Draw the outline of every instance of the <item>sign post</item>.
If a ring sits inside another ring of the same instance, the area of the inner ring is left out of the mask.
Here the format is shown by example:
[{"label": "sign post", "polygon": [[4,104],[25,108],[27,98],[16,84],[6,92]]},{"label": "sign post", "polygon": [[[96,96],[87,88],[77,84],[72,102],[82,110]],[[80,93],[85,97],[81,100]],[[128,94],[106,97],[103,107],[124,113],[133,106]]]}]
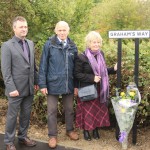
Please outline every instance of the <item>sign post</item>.
[{"label": "sign post", "polygon": [[117,54],[118,59],[118,63],[117,78],[117,87],[118,89],[121,88],[121,66],[122,50],[122,42],[121,44],[122,39],[135,39],[135,63],[134,68],[135,66],[134,71],[134,80],[138,88],[138,80],[139,64],[139,39],[142,38],[150,38],[150,31],[148,30],[132,30],[124,31],[126,30],[121,31],[117,30],[115,31],[109,31],[109,38],[114,39],[118,39],[118,56]]},{"label": "sign post", "polygon": [[[128,31],[109,31],[109,38],[114,39],[118,39],[118,52],[117,56],[118,60],[117,79],[117,87],[119,90],[120,92],[121,86],[121,66],[122,50],[122,39],[135,39],[135,56],[134,73],[134,82],[136,83],[137,89],[138,87],[138,83],[139,67],[139,39],[142,38],[150,38],[150,31],[148,30],[132,30]],[[136,144],[137,136],[137,125],[136,120],[135,118],[132,130],[133,134],[132,135],[132,143],[135,144]],[[119,127],[117,123],[116,125],[116,138],[118,141],[119,133]]]}]

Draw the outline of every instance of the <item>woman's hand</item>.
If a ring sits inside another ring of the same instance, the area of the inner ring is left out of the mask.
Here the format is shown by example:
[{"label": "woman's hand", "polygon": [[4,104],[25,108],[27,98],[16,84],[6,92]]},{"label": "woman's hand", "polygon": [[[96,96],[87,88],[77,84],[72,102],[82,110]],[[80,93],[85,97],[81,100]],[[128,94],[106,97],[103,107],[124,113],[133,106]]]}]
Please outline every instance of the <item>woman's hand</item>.
[{"label": "woman's hand", "polygon": [[94,82],[98,83],[99,81],[100,83],[101,77],[99,76],[95,76],[94,78]]},{"label": "woman's hand", "polygon": [[117,62],[114,66],[114,70],[117,71]]}]

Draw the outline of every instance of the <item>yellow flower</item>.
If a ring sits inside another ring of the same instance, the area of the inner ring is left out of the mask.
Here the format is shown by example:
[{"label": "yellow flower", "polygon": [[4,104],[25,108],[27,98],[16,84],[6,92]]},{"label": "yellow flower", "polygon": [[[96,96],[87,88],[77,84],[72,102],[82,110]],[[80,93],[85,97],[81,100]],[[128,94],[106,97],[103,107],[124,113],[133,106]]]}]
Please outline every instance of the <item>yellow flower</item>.
[{"label": "yellow flower", "polygon": [[126,95],[124,94],[126,93],[122,92],[119,94],[123,97]]},{"label": "yellow flower", "polygon": [[132,98],[133,97],[135,96],[135,92],[129,92],[129,94]]},{"label": "yellow flower", "polygon": [[121,108],[121,112],[124,113],[126,112],[126,109],[125,108]]}]

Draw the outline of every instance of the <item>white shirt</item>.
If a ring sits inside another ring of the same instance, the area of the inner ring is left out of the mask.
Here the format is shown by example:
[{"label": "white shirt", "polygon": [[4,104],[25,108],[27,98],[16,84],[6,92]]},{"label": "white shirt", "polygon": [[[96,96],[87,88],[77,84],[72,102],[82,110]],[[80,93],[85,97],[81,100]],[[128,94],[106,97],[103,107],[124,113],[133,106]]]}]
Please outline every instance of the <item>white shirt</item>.
[{"label": "white shirt", "polygon": [[67,40],[68,39],[62,40],[58,37],[57,37],[60,42],[64,43],[64,46],[68,45],[67,44]]}]

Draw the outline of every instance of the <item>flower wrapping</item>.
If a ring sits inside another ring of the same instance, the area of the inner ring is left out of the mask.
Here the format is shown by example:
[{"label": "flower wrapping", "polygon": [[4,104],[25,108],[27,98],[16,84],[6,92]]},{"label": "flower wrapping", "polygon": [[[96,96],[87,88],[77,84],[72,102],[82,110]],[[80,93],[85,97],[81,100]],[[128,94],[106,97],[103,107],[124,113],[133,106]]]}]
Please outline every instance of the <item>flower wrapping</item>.
[{"label": "flower wrapping", "polygon": [[127,137],[133,125],[133,124],[135,117],[136,111],[137,113],[138,106],[141,100],[141,96],[137,88],[134,87],[134,95],[133,93],[129,94],[133,88],[130,89],[130,91],[128,90],[127,94],[122,93],[120,97],[117,93],[116,95],[118,96],[112,98],[111,100],[114,110],[115,114],[120,130],[119,142],[123,143],[124,141]]}]

